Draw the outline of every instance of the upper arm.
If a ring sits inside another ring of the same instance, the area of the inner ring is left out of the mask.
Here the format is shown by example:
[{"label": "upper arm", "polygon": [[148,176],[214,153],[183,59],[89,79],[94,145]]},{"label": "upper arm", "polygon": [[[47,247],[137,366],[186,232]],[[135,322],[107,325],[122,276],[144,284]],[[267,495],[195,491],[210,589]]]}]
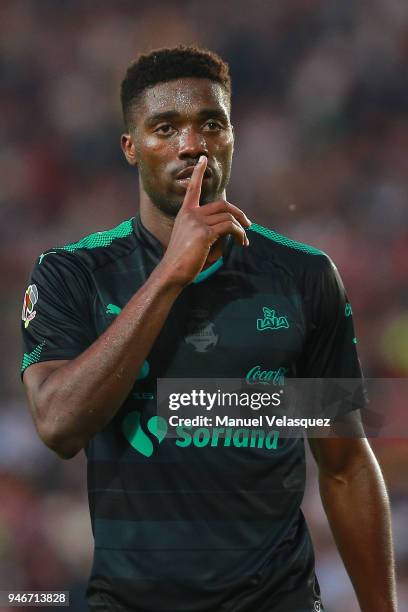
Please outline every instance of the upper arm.
[{"label": "upper arm", "polygon": [[[92,327],[90,309],[93,287],[89,273],[73,254],[55,252],[41,258],[34,267],[24,298],[21,326],[24,350],[21,370],[21,374],[31,413],[37,430],[44,443],[51,448],[56,449],[54,425],[59,415],[55,413],[50,417],[50,399],[55,389],[52,384],[47,384],[48,379],[53,380],[53,373],[83,352],[93,342],[95,334]],[[58,377],[58,385],[62,379]]]},{"label": "upper arm", "polygon": [[[24,349],[21,371],[31,388],[42,376],[46,377],[48,371],[61,366],[61,361],[75,358],[87,348],[95,339],[95,333],[92,322],[91,309],[93,286],[89,273],[71,253],[50,253],[35,265],[24,299],[21,326]],[[39,363],[50,364],[41,368],[36,368],[36,373],[26,379],[26,373]]]},{"label": "upper arm", "polygon": [[305,291],[305,302],[308,321],[308,335],[300,361],[298,377],[309,378],[361,378],[361,370],[357,353],[352,311],[342,280],[333,262],[325,255],[315,259],[308,272]]},{"label": "upper arm", "polygon": [[46,445],[54,450],[62,458],[70,458],[72,455],[64,455],[58,452],[54,447],[52,441],[52,437],[53,433],[50,429],[48,416],[48,408],[49,404],[46,399],[41,398],[41,388],[47,379],[53,372],[69,362],[69,360],[55,360],[31,365],[23,374],[23,383],[29,406],[32,418],[40,438]]},{"label": "upper arm", "polygon": [[23,385],[28,399],[31,412],[36,424],[39,416],[38,412],[39,402],[39,394],[42,385],[52,372],[58,369],[68,362],[70,360],[54,360],[33,364],[23,372]]},{"label": "upper arm", "polygon": [[352,411],[364,408],[366,401],[366,396],[359,359],[358,358],[351,307],[339,273],[331,260],[327,256],[316,258],[307,273],[304,300],[308,331],[298,365],[297,374],[298,378],[315,379],[315,383],[311,382],[309,386],[315,403],[313,416],[330,417],[332,423]]},{"label": "upper arm", "polygon": [[340,476],[354,470],[357,464],[359,465],[361,461],[365,461],[369,447],[367,440],[364,438],[310,438],[309,444],[319,469],[320,474],[324,476]]},{"label": "upper arm", "polygon": [[366,462],[372,451],[365,437],[364,429],[361,419],[361,412],[367,401],[357,349],[351,306],[341,278],[334,264],[329,257],[318,260],[319,268],[314,270],[309,282],[308,309],[311,322],[310,331],[302,356],[300,376],[307,378],[324,379],[319,399],[322,405],[315,407],[323,411],[323,415],[331,417],[330,431],[325,430],[325,437],[309,437],[309,445],[319,468],[320,477],[325,476],[334,477],[349,474]]},{"label": "upper arm", "polygon": [[348,473],[367,460],[367,454],[372,452],[365,436],[359,412],[355,411],[343,416],[340,421],[332,425],[332,431],[335,437],[313,438],[308,439],[311,450],[319,469],[320,475],[337,476]]}]

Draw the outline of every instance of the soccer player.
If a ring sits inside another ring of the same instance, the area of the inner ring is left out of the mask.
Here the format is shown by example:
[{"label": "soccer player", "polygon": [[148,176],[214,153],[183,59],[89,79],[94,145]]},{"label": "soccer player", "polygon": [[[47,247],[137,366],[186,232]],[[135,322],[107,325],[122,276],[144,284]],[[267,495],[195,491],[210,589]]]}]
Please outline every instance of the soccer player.
[{"label": "soccer player", "polygon": [[[360,376],[350,305],[334,265],[324,253],[251,222],[239,208],[225,200],[235,142],[231,118],[231,85],[227,64],[214,53],[190,46],[153,51],[131,64],[122,83],[121,95],[126,131],[121,142],[126,160],[139,171],[140,214],[114,228],[42,253],[35,266],[24,300],[22,327],[26,350],[22,364],[23,379],[35,425],[43,442],[63,458],[71,458],[84,448],[88,462],[88,487],[95,551],[87,598],[90,611],[245,612],[302,612],[323,609],[315,573],[312,544],[300,507],[304,489],[304,440],[298,437],[280,439],[275,448],[225,444],[195,445],[166,436],[155,405],[157,378],[208,378],[271,379],[271,373],[302,378],[355,378]],[[389,504],[381,473],[366,438],[309,439],[318,466],[321,497],[338,547],[364,612],[396,612],[395,587]]]}]

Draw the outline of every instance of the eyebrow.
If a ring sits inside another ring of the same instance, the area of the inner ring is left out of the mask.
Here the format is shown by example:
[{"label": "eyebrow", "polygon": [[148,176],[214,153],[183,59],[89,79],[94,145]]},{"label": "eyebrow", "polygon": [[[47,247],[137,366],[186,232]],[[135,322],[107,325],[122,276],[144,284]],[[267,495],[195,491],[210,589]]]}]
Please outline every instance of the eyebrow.
[{"label": "eyebrow", "polygon": [[[151,127],[156,124],[162,121],[169,121],[179,119],[183,116],[179,112],[175,111],[164,111],[166,112],[156,113],[150,116],[146,119],[145,123],[147,127]],[[198,114],[199,120],[204,120],[210,118],[215,118],[228,122],[229,119],[227,115],[222,109],[214,108],[206,108],[201,110]]]}]

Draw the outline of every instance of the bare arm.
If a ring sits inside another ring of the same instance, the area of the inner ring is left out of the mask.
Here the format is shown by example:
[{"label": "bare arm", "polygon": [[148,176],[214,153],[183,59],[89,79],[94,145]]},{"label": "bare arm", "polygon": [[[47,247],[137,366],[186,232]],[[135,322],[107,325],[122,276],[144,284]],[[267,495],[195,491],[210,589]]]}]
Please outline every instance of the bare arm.
[{"label": "bare arm", "polygon": [[47,362],[31,365],[24,374],[24,383],[36,426],[42,440],[62,457],[70,458],[83,448],[92,436],[109,422],[128,395],[139,371],[166,319],[170,309],[181,289],[158,271],[153,273],[146,283],[132,298],[109,328],[86,350],[76,358],[68,361]]},{"label": "bare arm", "polygon": [[363,438],[316,439],[309,439],[310,446],[319,468],[319,482],[322,501],[338,548],[357,595],[362,612],[397,612],[397,607],[393,550],[389,500],[380,468],[367,440]]},{"label": "bare arm", "polygon": [[112,419],[132,388],[135,378],[165,322],[170,310],[179,294],[197,275],[203,267],[212,245],[222,236],[231,233],[242,246],[247,243],[246,235],[240,223],[249,224],[243,212],[226,203],[218,202],[200,208],[199,201],[202,179],[207,163],[201,162],[195,169],[182,207],[177,217],[165,256],[146,282],[132,298],[112,324],[96,341],[77,357],[69,361],[45,362],[31,365],[24,374],[24,383],[34,421],[40,436],[45,443],[62,457],[68,458],[73,456],[88,443],[89,439]]}]

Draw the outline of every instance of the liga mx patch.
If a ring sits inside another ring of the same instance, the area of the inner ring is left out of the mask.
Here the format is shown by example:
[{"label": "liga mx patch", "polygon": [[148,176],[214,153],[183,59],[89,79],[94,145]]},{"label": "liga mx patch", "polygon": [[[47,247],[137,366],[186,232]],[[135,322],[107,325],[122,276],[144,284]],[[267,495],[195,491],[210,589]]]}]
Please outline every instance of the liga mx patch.
[{"label": "liga mx patch", "polygon": [[25,293],[23,304],[22,313],[22,319],[24,322],[25,328],[27,328],[29,324],[34,318],[36,316],[36,312],[34,308],[38,300],[38,290],[36,284],[31,284],[33,285],[29,285]]}]

